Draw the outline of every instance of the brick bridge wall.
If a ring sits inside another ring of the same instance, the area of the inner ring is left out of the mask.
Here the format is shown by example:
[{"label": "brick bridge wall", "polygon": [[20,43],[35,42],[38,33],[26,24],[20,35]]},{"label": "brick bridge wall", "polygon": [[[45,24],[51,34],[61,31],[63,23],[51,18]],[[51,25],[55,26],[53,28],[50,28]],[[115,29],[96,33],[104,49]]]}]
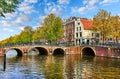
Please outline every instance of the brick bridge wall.
[{"label": "brick bridge wall", "polygon": [[[17,50],[18,52],[22,52],[22,55],[26,55],[31,49],[36,48],[41,48],[47,50],[45,51],[49,53],[47,54],[52,54],[56,51],[59,52],[57,51],[61,52],[61,51],[65,53],[63,54],[81,54],[79,55],[86,53],[84,52],[87,51],[89,55],[90,55],[92,51],[95,55],[95,56],[99,56],[108,57],[120,58],[120,48],[107,47],[95,46],[77,46],[65,47],[51,46],[17,46],[19,47],[15,46],[17,47],[7,47],[3,49],[4,48],[0,48],[0,55],[2,55],[8,51],[8,50],[13,49]],[[86,50],[84,51],[82,50]],[[91,51],[90,50],[91,48]]]}]

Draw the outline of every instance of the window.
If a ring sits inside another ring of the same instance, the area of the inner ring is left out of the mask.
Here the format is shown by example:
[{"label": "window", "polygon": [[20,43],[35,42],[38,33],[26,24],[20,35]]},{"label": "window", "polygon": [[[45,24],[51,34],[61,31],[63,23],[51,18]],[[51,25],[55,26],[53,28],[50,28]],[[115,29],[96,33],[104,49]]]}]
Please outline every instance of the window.
[{"label": "window", "polygon": [[80,32],[80,37],[82,37],[82,32]]},{"label": "window", "polygon": [[79,27],[79,31],[81,31],[81,27]]},{"label": "window", "polygon": [[78,33],[76,33],[76,37],[78,37]]},{"label": "window", "polygon": [[94,33],[92,33],[92,38],[94,35]]},{"label": "window", "polygon": [[99,33],[96,33],[96,37],[99,37]]},{"label": "window", "polygon": [[77,24],[80,25],[80,23]]},{"label": "window", "polygon": [[77,26],[77,30],[78,32],[78,28]]}]

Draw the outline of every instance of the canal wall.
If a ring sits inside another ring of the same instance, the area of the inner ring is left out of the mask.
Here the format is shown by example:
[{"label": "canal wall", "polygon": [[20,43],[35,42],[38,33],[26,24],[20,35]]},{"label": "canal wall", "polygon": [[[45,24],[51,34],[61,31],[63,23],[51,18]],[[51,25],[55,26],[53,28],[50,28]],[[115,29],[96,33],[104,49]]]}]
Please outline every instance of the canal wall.
[{"label": "canal wall", "polygon": [[75,46],[73,47],[68,47],[65,52],[67,53],[65,54],[80,54],[81,56],[81,54],[86,52],[87,51],[84,52],[83,50],[86,48],[91,48],[91,50],[94,50],[92,51],[88,51],[90,50],[88,49],[87,53],[88,52],[90,56],[90,52],[92,54],[94,52],[95,54],[95,56],[106,57],[116,58],[120,58],[120,48],[111,47],[107,47],[95,46]]},{"label": "canal wall", "polygon": [[104,47],[96,46],[92,48],[95,50],[96,56],[108,57],[115,58],[120,58],[120,48],[110,47]]}]

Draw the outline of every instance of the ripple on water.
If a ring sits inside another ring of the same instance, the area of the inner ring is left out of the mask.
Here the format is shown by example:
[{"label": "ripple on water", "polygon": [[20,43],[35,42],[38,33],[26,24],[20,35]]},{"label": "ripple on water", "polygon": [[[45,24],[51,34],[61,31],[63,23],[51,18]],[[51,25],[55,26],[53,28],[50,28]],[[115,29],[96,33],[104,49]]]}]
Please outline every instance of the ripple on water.
[{"label": "ripple on water", "polygon": [[117,60],[115,59],[111,61],[111,59],[103,58],[93,58],[95,59],[85,58],[81,60],[82,59],[78,59],[80,58],[76,59],[76,56],[68,56],[64,59],[60,57],[61,58],[57,57],[42,57],[42,58],[38,56],[39,57],[26,58],[28,57],[21,59],[15,58],[7,60],[6,72],[5,70],[5,73],[2,69],[2,64],[0,64],[1,67],[0,72],[0,79],[120,79],[120,66],[118,66],[120,62],[120,60]]}]

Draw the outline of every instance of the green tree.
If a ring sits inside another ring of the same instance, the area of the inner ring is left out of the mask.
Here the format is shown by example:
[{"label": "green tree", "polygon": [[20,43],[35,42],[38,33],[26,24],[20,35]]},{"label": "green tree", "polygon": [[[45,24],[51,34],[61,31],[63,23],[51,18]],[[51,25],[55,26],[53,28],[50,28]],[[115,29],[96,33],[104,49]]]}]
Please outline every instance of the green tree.
[{"label": "green tree", "polygon": [[42,26],[38,27],[35,31],[34,29],[33,37],[33,40],[36,41],[45,41],[45,33],[44,29],[46,29]]},{"label": "green tree", "polygon": [[46,39],[51,41],[56,42],[58,38],[62,37],[64,29],[63,30],[62,23],[62,19],[61,18],[54,15],[55,14],[51,14],[47,16],[44,20],[43,26],[44,26],[45,37]]},{"label": "green tree", "polygon": [[26,26],[22,32],[20,34],[13,36],[10,37],[1,41],[0,42],[1,45],[13,43],[12,44],[14,43],[15,44],[21,43],[32,42],[33,29],[29,26]]},{"label": "green tree", "polygon": [[32,37],[33,31],[31,27],[30,26],[26,26],[22,32],[20,33],[21,41],[22,42],[32,42]]},{"label": "green tree", "polygon": [[22,41],[20,34],[14,36],[13,37],[11,41],[11,42],[17,44],[17,43],[21,43]]},{"label": "green tree", "polygon": [[109,29],[110,31],[109,26],[110,13],[104,10],[100,10],[97,14],[97,15],[94,16],[93,21],[93,29],[99,31],[100,31],[103,43],[104,43],[107,38],[109,34]]},{"label": "green tree", "polygon": [[20,3],[19,0],[0,0],[0,15],[1,17],[5,17],[6,12],[7,13],[10,13],[15,12],[15,8],[16,9],[18,4]]},{"label": "green tree", "polygon": [[62,26],[62,21],[60,17],[56,17],[53,24],[52,29],[53,27],[53,33],[55,37],[54,39],[57,41],[57,38],[61,38],[63,36],[64,28]]}]

